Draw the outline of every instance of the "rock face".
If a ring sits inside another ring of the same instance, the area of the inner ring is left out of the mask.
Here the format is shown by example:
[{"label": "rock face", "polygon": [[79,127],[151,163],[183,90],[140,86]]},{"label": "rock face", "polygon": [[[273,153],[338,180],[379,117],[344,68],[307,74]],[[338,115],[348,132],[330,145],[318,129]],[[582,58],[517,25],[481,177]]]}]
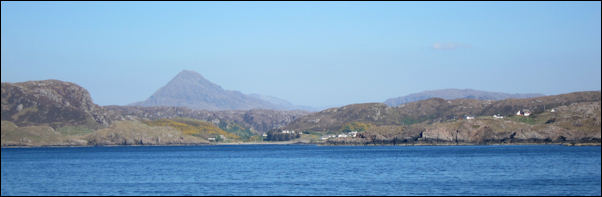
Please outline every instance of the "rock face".
[{"label": "rock face", "polygon": [[87,90],[73,83],[54,80],[46,80],[42,81],[31,81],[19,83],[2,83],[1,88],[2,120],[10,121],[19,126],[45,125],[55,128],[63,126],[76,125],[84,125],[90,128],[99,128],[108,126],[110,121],[102,107],[94,104]]},{"label": "rock face", "polygon": [[238,110],[261,109],[283,109],[287,107],[286,102],[282,105],[272,103],[262,99],[258,96],[254,96],[246,95],[240,92],[236,91],[225,90],[219,86],[203,78],[200,74],[193,71],[183,70],[166,85],[158,90],[150,97],[144,101],[130,104],[134,106],[173,106],[186,107],[192,109],[217,110]]},{"label": "rock face", "polygon": [[512,94],[496,92],[492,92],[482,91],[470,89],[443,89],[441,90],[435,90],[427,91],[416,93],[401,97],[387,99],[384,103],[390,106],[395,106],[403,104],[427,99],[432,98],[441,98],[446,100],[459,99],[463,98],[465,99],[488,100],[499,100],[513,98],[528,98],[545,96],[541,94]]}]

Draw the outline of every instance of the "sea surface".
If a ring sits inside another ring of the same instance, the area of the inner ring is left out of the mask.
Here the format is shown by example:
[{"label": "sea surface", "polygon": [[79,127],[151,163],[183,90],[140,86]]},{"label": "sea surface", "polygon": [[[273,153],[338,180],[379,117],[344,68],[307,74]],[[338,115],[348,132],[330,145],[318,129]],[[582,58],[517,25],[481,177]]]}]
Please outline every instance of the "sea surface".
[{"label": "sea surface", "polygon": [[1,148],[1,195],[230,195],[601,195],[601,146],[572,147],[556,145],[452,146],[326,146],[304,145],[218,145],[214,146],[143,146],[97,147],[27,148]]}]

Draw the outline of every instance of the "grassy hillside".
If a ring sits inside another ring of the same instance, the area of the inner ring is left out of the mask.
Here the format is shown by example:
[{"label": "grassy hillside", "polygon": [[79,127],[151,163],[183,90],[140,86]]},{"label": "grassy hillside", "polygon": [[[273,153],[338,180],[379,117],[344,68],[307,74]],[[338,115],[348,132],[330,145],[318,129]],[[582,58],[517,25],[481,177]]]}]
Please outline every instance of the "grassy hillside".
[{"label": "grassy hillside", "polygon": [[231,133],[227,132],[209,122],[198,120],[182,118],[177,118],[175,119],[162,119],[150,121],[151,120],[142,121],[146,124],[150,126],[166,126],[174,128],[182,132],[183,134],[195,136],[205,139],[212,137],[216,137],[222,135],[228,139],[235,140],[239,140],[241,136]]},{"label": "grassy hillside", "polygon": [[84,137],[84,138],[88,143],[88,145],[157,145],[180,144],[199,144],[208,143],[208,141],[204,139],[190,135],[172,127],[166,126],[151,126],[147,124],[136,121],[118,121],[113,123],[110,127],[98,130]]},{"label": "grassy hillside", "polygon": [[13,123],[9,121],[1,121],[1,146],[56,146],[79,145],[86,145],[86,141],[79,139],[79,138],[61,134],[60,132],[55,131],[52,127],[46,126],[31,126],[19,127]]}]

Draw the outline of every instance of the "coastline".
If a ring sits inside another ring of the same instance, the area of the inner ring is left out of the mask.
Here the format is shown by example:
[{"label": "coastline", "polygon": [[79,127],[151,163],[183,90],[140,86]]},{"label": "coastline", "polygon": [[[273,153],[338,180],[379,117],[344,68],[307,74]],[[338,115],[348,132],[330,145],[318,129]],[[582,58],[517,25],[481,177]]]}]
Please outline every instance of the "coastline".
[{"label": "coastline", "polygon": [[282,142],[236,142],[222,143],[200,144],[168,144],[146,145],[52,145],[30,146],[1,146],[2,149],[7,148],[7,149],[14,148],[65,148],[96,147],[120,147],[131,146],[135,147],[156,146],[216,146],[225,145],[229,146],[238,145],[305,145],[328,146],[483,146],[526,145],[551,145],[574,146],[601,146],[602,143],[495,143],[487,144],[465,143],[461,143],[457,144],[453,143],[441,143],[437,144],[429,143],[401,144],[341,144],[319,143],[312,143],[289,141],[284,141]]}]

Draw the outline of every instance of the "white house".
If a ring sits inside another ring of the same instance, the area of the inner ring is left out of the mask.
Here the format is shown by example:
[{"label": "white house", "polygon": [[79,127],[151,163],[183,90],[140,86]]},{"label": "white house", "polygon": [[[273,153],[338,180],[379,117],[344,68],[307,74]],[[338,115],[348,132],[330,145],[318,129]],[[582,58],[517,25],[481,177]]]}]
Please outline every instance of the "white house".
[{"label": "white house", "polygon": [[555,109],[551,109],[551,110],[549,111],[553,113],[557,111]]},{"label": "white house", "polygon": [[497,114],[492,116],[496,119],[501,119],[504,117],[498,114]]},{"label": "white house", "polygon": [[528,110],[519,110],[516,114],[516,115],[521,116],[530,116],[531,112]]},{"label": "white house", "polygon": [[213,137],[211,137],[206,139],[209,141],[214,141],[217,139]]},{"label": "white house", "polygon": [[293,130],[282,130],[281,133],[291,134],[295,134],[296,132]]},{"label": "white house", "polygon": [[263,137],[267,137],[267,133],[263,133],[262,135]]},{"label": "white house", "polygon": [[336,137],[340,138],[344,138],[349,136],[345,134],[344,134],[340,134]]},{"label": "white house", "polygon": [[466,116],[466,119],[469,120],[475,119],[475,117],[473,116]]}]

